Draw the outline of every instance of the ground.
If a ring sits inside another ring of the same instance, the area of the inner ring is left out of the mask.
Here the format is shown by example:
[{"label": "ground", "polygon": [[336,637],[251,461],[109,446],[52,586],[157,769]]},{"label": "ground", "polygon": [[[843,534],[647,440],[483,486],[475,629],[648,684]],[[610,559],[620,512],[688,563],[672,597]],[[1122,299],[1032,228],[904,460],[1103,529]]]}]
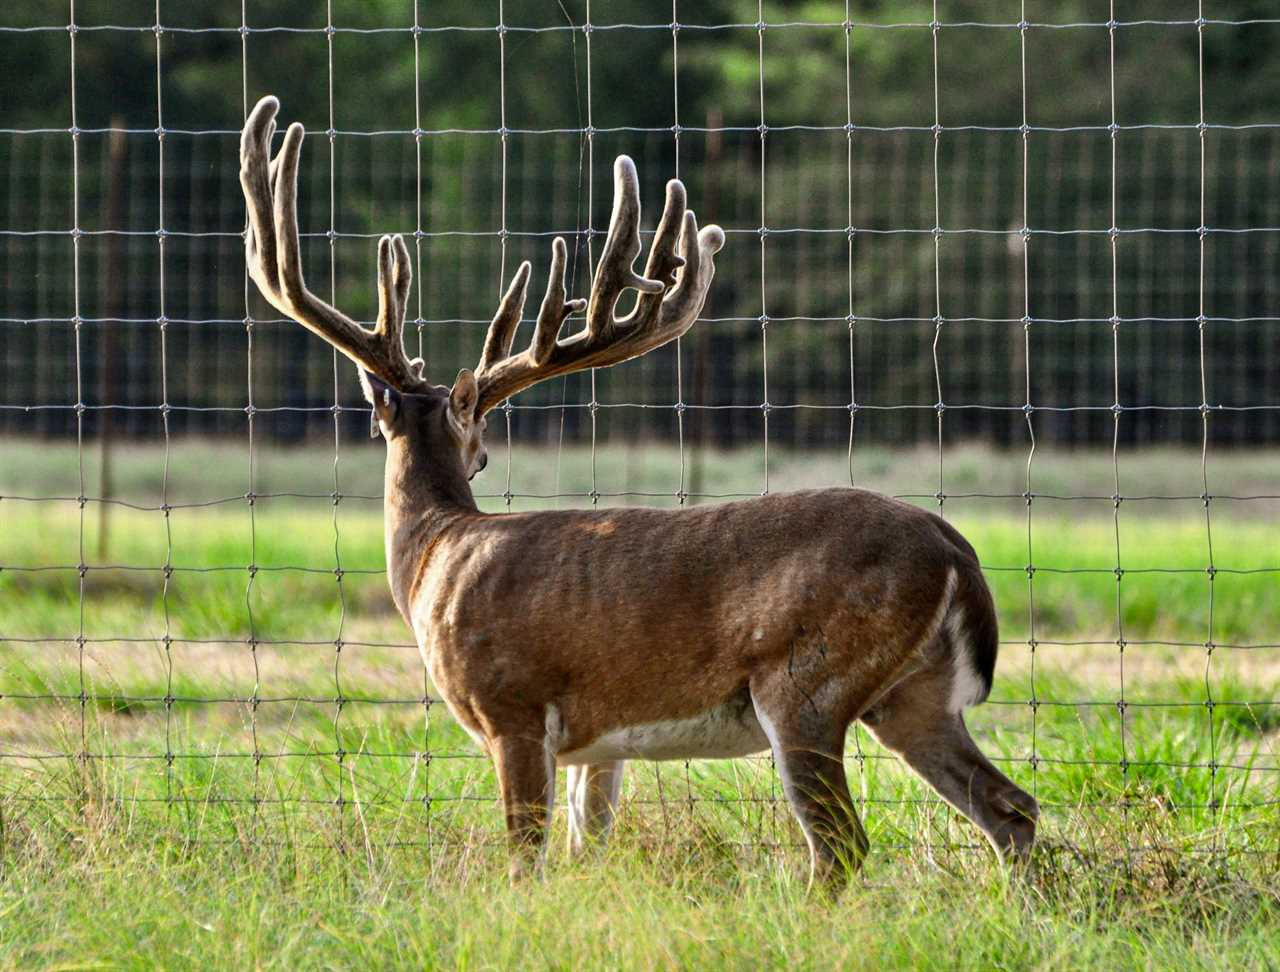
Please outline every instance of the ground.
[{"label": "ground", "polygon": [[[344,445],[335,473],[331,448],[259,449],[251,473],[244,443],[176,442],[163,446],[123,446],[112,462],[114,504],[77,501],[101,494],[97,450],[10,440],[0,455],[0,967],[206,966],[725,967],[1275,967],[1280,964],[1280,502],[1272,498],[1280,457],[1211,450],[1207,516],[1199,451],[1037,453],[1027,483],[1026,454],[957,447],[944,453],[941,490],[936,452],[770,453],[769,488],[857,483],[937,504],[977,547],[1000,608],[1002,644],[993,699],[968,717],[980,745],[1044,805],[1043,841],[1028,879],[1012,878],[996,865],[974,831],[861,732],[850,734],[850,771],[874,847],[865,872],[838,902],[806,900],[798,839],[768,760],[637,765],[626,787],[620,829],[610,850],[578,864],[566,861],[561,816],[544,882],[507,887],[490,766],[432,696],[382,577],[379,446]],[[497,446],[478,488],[486,508],[526,508],[599,503],[675,503],[682,479],[715,496],[759,493],[765,470],[759,449],[685,458],[660,446],[564,450]]]}]

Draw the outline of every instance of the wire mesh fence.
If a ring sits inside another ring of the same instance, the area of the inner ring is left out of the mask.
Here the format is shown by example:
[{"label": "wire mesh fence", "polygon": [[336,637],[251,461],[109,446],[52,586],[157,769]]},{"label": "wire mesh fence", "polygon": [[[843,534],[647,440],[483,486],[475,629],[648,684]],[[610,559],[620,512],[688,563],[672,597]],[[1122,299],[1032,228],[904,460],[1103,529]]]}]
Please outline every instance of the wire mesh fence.
[{"label": "wire mesh fence", "polygon": [[[266,91],[308,127],[300,199],[304,257],[313,286],[367,324],[373,313],[374,240],[389,231],[410,239],[417,281],[406,331],[439,381],[472,364],[501,286],[522,258],[541,266],[553,234],[570,239],[572,291],[585,292],[607,220],[608,166],[620,151],[637,158],[651,228],[663,180],[679,175],[702,219],[724,224],[728,240],[703,320],[677,344],[616,369],[570,377],[521,394],[490,428],[496,462],[476,490],[488,510],[607,504],[686,505],[800,485],[871,485],[935,508],[975,539],[1001,608],[1002,658],[992,702],[972,715],[984,748],[1046,808],[1046,832],[1120,852],[1276,854],[1280,650],[1274,442],[1280,434],[1275,168],[1280,126],[1263,55],[1280,25],[1247,3],[749,3],[315,3],[190,5],[71,0],[64,9],[0,13],[0,43],[16,77],[0,128],[3,204],[0,381],[0,783],[6,816],[38,822],[102,801],[211,840],[457,848],[495,833],[493,776],[436,698],[387,596],[380,535],[380,460],[351,366],[261,302],[245,277],[237,146],[243,113]],[[665,840],[714,832],[726,846],[773,847],[797,842],[768,760],[643,766],[627,785],[629,819]],[[857,729],[849,758],[879,846],[972,847],[973,837]]]}]

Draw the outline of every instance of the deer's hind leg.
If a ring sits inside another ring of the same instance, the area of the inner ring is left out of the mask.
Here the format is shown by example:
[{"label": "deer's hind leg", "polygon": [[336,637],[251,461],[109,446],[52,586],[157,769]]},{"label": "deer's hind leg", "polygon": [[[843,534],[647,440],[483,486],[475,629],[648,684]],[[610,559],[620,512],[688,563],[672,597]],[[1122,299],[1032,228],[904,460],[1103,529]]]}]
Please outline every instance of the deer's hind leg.
[{"label": "deer's hind leg", "polygon": [[823,703],[832,693],[820,690],[809,694],[784,671],[751,680],[751,693],[756,715],[769,741],[784,791],[809,844],[811,864],[810,887],[819,884],[837,891],[861,864],[870,846],[848,788],[843,762],[844,738],[850,719],[844,712],[844,698]]},{"label": "deer's hind leg", "polygon": [[942,663],[911,675],[875,704],[862,718],[882,744],[903,758],[944,800],[978,826],[1001,858],[1026,856],[1033,842],[1039,809],[1035,799],[1012,782],[991,763],[972,740],[960,712],[949,707],[951,679],[950,659],[944,659]]},{"label": "deer's hind leg", "polygon": [[584,765],[570,765],[567,771],[567,779],[570,852],[575,855],[582,853],[593,842],[604,843],[613,824],[620,795],[625,763],[620,760]]}]

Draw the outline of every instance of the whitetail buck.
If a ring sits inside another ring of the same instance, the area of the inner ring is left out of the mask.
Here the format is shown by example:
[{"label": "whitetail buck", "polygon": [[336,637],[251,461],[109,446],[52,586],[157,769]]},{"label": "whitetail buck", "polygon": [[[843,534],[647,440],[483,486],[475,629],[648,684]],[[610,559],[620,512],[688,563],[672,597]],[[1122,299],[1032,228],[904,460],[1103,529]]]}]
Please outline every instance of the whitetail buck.
[{"label": "whitetail buck", "polygon": [[[414,632],[432,681],[460,724],[486,748],[495,763],[516,873],[542,852],[552,807],[556,765],[567,765],[572,847],[605,836],[613,820],[625,759],[725,758],[770,750],[811,850],[812,875],[838,885],[865,854],[868,843],[849,792],[842,760],[847,729],[856,718],[983,831],[1000,856],[1025,853],[1034,838],[1037,804],[986,760],[967,732],[961,713],[989,693],[997,649],[997,620],[972,546],[940,517],[878,494],[843,487],[677,510],[611,509],[488,515],[478,511],[468,482],[485,464],[485,413],[522,389],[554,376],[629,360],[671,341],[691,328],[703,305],[724,236],[716,225],[699,230],[680,181],[671,180],[643,277],[632,269],[640,248],[638,182],[631,160],[618,158],[611,223],[588,301],[565,301],[565,241],[554,239],[549,280],[529,348],[511,353],[531,273],[522,263],[495,314],[475,371],[461,370],[451,388],[430,384],[403,351],[402,332],[412,269],[402,237],[382,237],[378,251],[379,318],[371,332],[312,294],[304,285],[298,242],[296,183],[303,128],[290,125],[277,158],[268,161],[279,102],[267,96],[254,109],[242,134],[241,179],[249,214],[246,253],[250,275],[269,302],[354,360],[386,444],[385,529],[388,575],[395,604]],[[567,316],[585,309],[585,327],[567,338],[558,336]],[[640,292],[630,315],[614,316],[620,297],[628,289]]]}]

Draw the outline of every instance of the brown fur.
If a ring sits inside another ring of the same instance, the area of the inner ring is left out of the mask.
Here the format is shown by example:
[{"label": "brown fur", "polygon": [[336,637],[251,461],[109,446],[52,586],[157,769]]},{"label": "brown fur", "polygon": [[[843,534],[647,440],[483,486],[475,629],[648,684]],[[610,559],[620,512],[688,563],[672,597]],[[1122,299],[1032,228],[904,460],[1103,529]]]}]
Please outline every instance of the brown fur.
[{"label": "brown fur", "polygon": [[[415,634],[431,678],[458,721],[484,744],[495,762],[512,848],[513,873],[522,870],[544,845],[558,760],[570,764],[573,846],[608,830],[625,758],[739,754],[771,747],[787,794],[810,844],[813,876],[837,885],[867,852],[867,841],[847,787],[842,760],[847,727],[860,717],[948,801],[982,828],[998,852],[1023,854],[1034,839],[1036,804],[984,759],[969,737],[958,709],[986,698],[998,643],[994,605],[971,545],[939,517],[878,494],[852,489],[817,490],[681,510],[562,511],[493,516],[478,511],[468,481],[486,462],[484,413],[508,396],[546,377],[626,360],[677,338],[697,320],[724,236],[717,226],[698,229],[681,184],[673,180],[642,278],[632,268],[640,250],[638,182],[630,159],[617,160],[615,208],[589,303],[565,300],[563,240],[553,246],[552,271],[530,348],[511,354],[531,271],[523,264],[495,315],[476,371],[463,370],[450,388],[429,384],[400,346],[411,270],[403,240],[384,236],[379,246],[379,319],[370,332],[305,289],[297,240],[296,179],[302,127],[292,125],[277,160],[267,162],[277,103],[265,97],[249,116],[242,139],[242,182],[250,214],[245,253],[252,277],[268,300],[355,360],[387,448],[384,496],[388,575],[394,602]],[[640,291],[633,313],[618,319],[614,308],[627,288]],[[565,318],[586,307],[585,329],[561,340]]]},{"label": "brown fur", "polygon": [[[730,696],[761,669],[787,668],[794,683],[819,685],[835,669],[844,678],[877,687],[902,661],[902,649],[918,645],[938,604],[949,562],[941,555],[915,559],[916,544],[903,548],[904,534],[934,533],[930,515],[868,492],[834,490],[775,495],[747,502],[681,510],[568,511],[461,519],[466,529],[447,530],[419,560],[421,578],[408,616],[426,653],[439,653],[443,690],[469,699],[494,728],[506,724],[507,695],[540,710],[549,702],[561,703],[571,750],[615,726],[693,715]],[[507,687],[500,700],[488,698],[495,680]],[[606,516],[614,531],[603,535],[595,528]]]}]

